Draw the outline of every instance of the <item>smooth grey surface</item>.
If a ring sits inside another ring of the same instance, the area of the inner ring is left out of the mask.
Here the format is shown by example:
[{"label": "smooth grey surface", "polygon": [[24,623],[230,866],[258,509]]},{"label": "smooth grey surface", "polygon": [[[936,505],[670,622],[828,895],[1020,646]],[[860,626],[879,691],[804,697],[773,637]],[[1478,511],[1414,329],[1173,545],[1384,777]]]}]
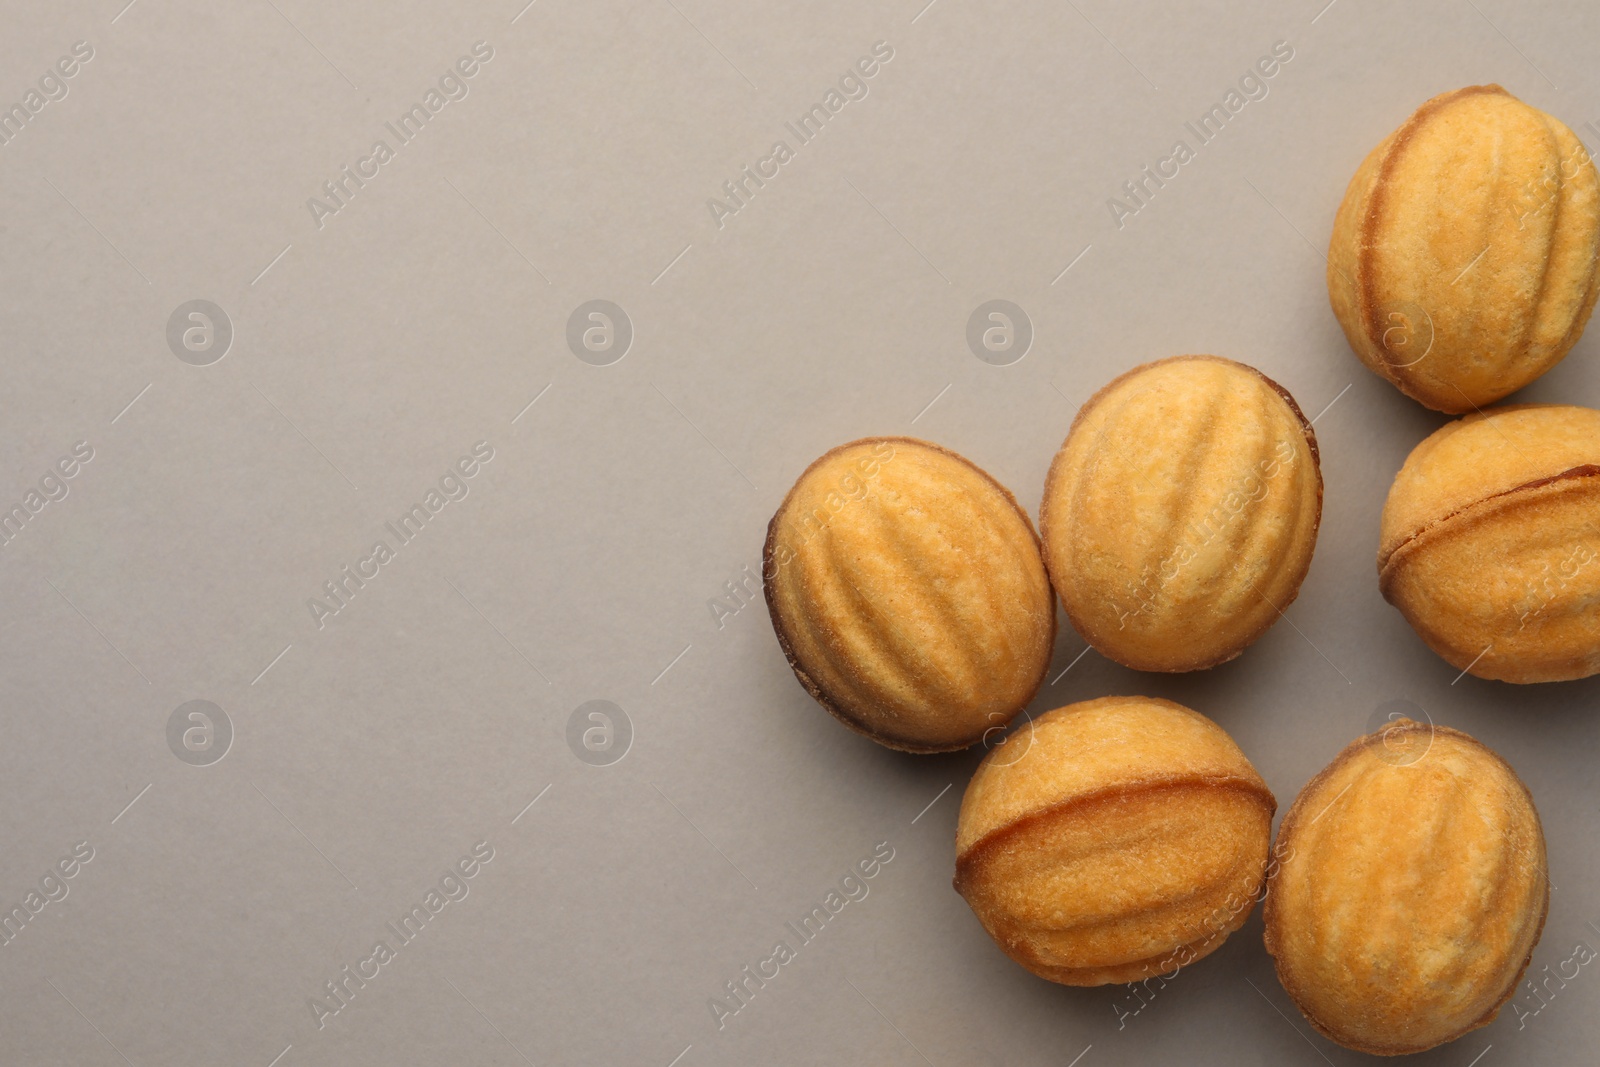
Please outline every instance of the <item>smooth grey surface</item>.
[{"label": "smooth grey surface", "polygon": [[[298,0],[0,3],[0,102],[18,101],[81,40],[94,55],[0,152],[0,497],[9,509],[83,441],[94,453],[1,551],[0,902],[13,907],[65,858],[75,874],[0,953],[0,1060],[7,1064],[938,1064],[1353,1064],[1365,1060],[1314,1035],[1276,983],[1257,918],[1133,1015],[1127,989],[1071,990],[1034,979],[999,954],[950,886],[956,806],[978,756],[898,756],[841,729],[793,681],[754,589],[766,520],[797,473],[826,447],[867,434],[918,434],[969,455],[1036,509],[1045,471],[1079,403],[1114,374],[1162,355],[1212,351],[1260,366],[1317,416],[1327,500],[1315,564],[1287,619],[1233,664],[1189,678],[1140,675],[1108,664],[1064,626],[1036,712],[1101,694],[1146,692],[1195,706],[1230,730],[1287,807],[1304,782],[1396,700],[1493,745],[1527,778],[1545,820],[1556,890],[1535,970],[1599,943],[1595,681],[1528,689],[1457,678],[1377,595],[1376,520],[1390,479],[1411,447],[1441,422],[1358,365],[1327,306],[1322,253],[1344,185],[1365,153],[1429,95],[1494,80],[1596,141],[1600,12],[1591,2],[1042,3],[670,0],[327,4]],[[1554,1065],[1594,1061],[1600,974],[1586,966],[1561,989],[1416,1063]],[[1106,203],[1281,40],[1295,53],[1255,99],[1119,229]],[[707,1004],[883,841],[894,859],[720,1031]],[[436,888],[449,903],[322,1027],[308,1003]],[[992,299],[1022,308],[1033,335],[1024,358],[976,357],[967,324]],[[408,144],[386,130],[480,40],[494,53]],[[808,144],[786,130],[881,40],[894,53]],[[1600,404],[1596,330],[1524,397]],[[598,299],[624,309],[631,338],[621,359],[571,348],[575,312]],[[321,627],[306,603],[383,539],[394,555]],[[382,138],[394,153],[335,214],[306,206]],[[783,138],[793,155],[735,214],[707,204]],[[205,723],[168,721],[195,699],[223,709],[232,747],[204,766]],[[233,336],[220,359],[186,309],[192,300],[220,307]],[[409,544],[386,529],[432,489],[446,502]],[[630,747],[611,761],[606,723],[574,715],[590,700],[621,709]]]}]

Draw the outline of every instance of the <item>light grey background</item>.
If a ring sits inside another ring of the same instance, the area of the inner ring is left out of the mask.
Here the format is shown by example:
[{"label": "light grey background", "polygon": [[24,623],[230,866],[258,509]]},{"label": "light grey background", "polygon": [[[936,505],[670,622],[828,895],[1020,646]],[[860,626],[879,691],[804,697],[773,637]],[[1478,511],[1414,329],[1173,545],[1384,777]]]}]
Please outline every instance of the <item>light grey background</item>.
[{"label": "light grey background", "polygon": [[[899,756],[842,730],[793,681],[759,601],[717,624],[709,602],[757,561],[767,519],[798,472],[826,447],[866,434],[918,434],[964,453],[1036,508],[1046,468],[1079,403],[1114,374],[1158,356],[1210,351],[1253,363],[1288,387],[1317,422],[1327,497],[1316,562],[1289,616],[1234,664],[1191,677],[1140,676],[1091,654],[1066,626],[1036,712],[1105,693],[1149,693],[1193,705],[1229,730],[1287,804],[1386,701],[1405,700],[1493,745],[1530,782],[1545,823],[1556,890],[1535,970],[1599,942],[1595,682],[1521,688],[1457,678],[1377,595],[1376,522],[1390,479],[1411,447],[1441,422],[1359,366],[1327,307],[1322,252],[1345,183],[1367,150],[1431,94],[1493,80],[1579,129],[1600,117],[1600,8],[1485,0],[1206,3],[640,0],[313,3],[309,0],[38,0],[0,4],[0,103],[16,102],[80,39],[95,56],[0,154],[0,499],[9,508],[78,440],[95,456],[0,554],[0,902],[10,909],[79,841],[95,856],[0,954],[0,1059],[9,1064],[919,1064],[1353,1064],[1366,1059],[1315,1037],[1274,980],[1258,918],[1129,1018],[1127,989],[1070,990],[1035,979],[1000,955],[950,886],[956,806],[978,754]],[[1600,1026],[1600,973],[1588,966],[1543,1006],[1416,1059],[1438,1065],[1591,1063]],[[1280,40],[1295,50],[1270,87],[1120,230],[1106,204]],[[319,230],[306,205],[479,40],[495,52],[451,104]],[[480,440],[495,458],[321,630],[305,605]],[[720,1032],[707,1004],[881,841],[895,859]],[[880,40],[895,54],[826,128],[719,230],[706,205]],[[468,888],[319,1030],[309,1004],[480,840],[495,850]],[[596,298],[625,308],[635,335],[625,359],[595,367],[567,350],[567,317]],[[994,367],[967,350],[968,316],[994,298],[1020,305],[1035,329],[1026,358]],[[608,767],[582,762],[567,745],[568,717],[588,700],[614,701],[632,722],[631,750]],[[225,359],[192,367],[167,348],[168,315],[199,298],[217,303],[235,328]],[[168,750],[167,720],[187,700],[215,701],[233,725],[226,757],[195,767]],[[1597,331],[1524,397],[1600,404]]]}]

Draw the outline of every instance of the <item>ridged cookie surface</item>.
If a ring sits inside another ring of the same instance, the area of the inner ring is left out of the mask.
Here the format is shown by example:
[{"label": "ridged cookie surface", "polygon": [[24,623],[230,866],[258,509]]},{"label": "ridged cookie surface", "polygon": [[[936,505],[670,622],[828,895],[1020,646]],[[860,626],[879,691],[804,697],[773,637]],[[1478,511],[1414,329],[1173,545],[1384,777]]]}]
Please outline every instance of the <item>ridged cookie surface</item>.
[{"label": "ridged cookie surface", "polygon": [[1081,986],[1134,981],[1175,970],[1214,951],[1249,916],[1263,884],[1275,798],[1245,756],[1221,728],[1197,712],[1165,700],[1110,696],[1057,709],[1018,729],[986,756],[964,794],[958,822],[955,885],[1000,949],[1030,972],[1058,983]]},{"label": "ridged cookie surface", "polygon": [[1600,672],[1600,410],[1564,405],[1513,405],[1476,414],[1446,425],[1419,444],[1396,477],[1383,512],[1378,565],[1381,591],[1434,651],[1456,668],[1484,678],[1521,683],[1577,679]]},{"label": "ridged cookie surface", "polygon": [[1265,942],[1284,987],[1317,1031],[1349,1048],[1382,1056],[1423,1051],[1491,1022],[1513,993],[1540,936],[1549,900],[1545,841],[1532,798],[1512,769],[1490,749],[1458,730],[1400,719],[1384,731],[1357,739],[1304,788],[1284,819],[1275,851],[1281,862],[1264,904]]},{"label": "ridged cookie surface", "polygon": [[1329,250],[1327,276],[1330,300],[1352,348],[1367,366],[1431,409],[1458,414],[1492,403],[1534,380],[1563,358],[1580,337],[1600,291],[1600,177],[1581,142],[1564,123],[1512,97],[1498,85],[1471,86],[1430,99],[1373,150],[1355,173],[1337,214]]},{"label": "ridged cookie surface", "polygon": [[1007,490],[971,462],[937,445],[901,436],[859,440],[829,451],[802,474],[769,524],[763,582],[774,629],[797,677],[814,698],[848,726],[892,748],[918,752],[953,751],[977,743],[990,729],[999,732],[1034,695],[1048,666],[1056,627],[1052,595],[1032,524]]},{"label": "ridged cookie surface", "polygon": [[1051,579],[1075,628],[1098,652],[1130,668],[1155,671],[1185,671],[1209,667],[1233,658],[1265,631],[1294,600],[1310,565],[1320,518],[1322,484],[1314,434],[1290,394],[1250,366],[1212,356],[1182,356],[1143,365],[1112,381],[1083,406],[1049,471],[1041,511],[1041,531]]}]

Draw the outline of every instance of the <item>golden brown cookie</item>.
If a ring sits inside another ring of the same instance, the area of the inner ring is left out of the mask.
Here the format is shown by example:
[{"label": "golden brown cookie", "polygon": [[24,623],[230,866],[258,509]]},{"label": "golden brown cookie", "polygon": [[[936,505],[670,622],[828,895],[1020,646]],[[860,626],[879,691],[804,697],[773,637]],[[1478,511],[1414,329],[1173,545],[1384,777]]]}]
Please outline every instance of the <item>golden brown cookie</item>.
[{"label": "golden brown cookie", "polygon": [[1049,471],[1039,521],[1050,576],[1074,627],[1098,652],[1130,668],[1154,671],[1186,671],[1210,667],[1238,656],[1293,603],[1311,562],[1320,518],[1322,487],[1315,434],[1291,396],[1276,383],[1247,365],[1213,356],[1189,355],[1149,363],[1116,378],[1083,405]]},{"label": "golden brown cookie", "polygon": [[968,460],[935,444],[904,437],[879,437],[850,442],[825,454],[803,473],[770,522],[764,555],[764,589],[777,638],[804,688],[847,726],[891,748],[914,752],[950,751],[966,747],[1004,726],[1032,699],[1048,667],[1056,627],[1052,596],[1033,526],[1010,492]]},{"label": "golden brown cookie", "polygon": [[1352,348],[1368,367],[1429,408],[1459,414],[1494,402],[1536,379],[1562,359],[1580,337],[1600,292],[1600,176],[1583,145],[1566,125],[1492,85],[1468,87],[1430,99],[1371,152],[1353,177],[1336,217],[1328,257],[1327,277],[1331,303]]},{"label": "golden brown cookie", "polygon": [[986,756],[967,788],[958,820],[955,886],[1005,954],[1033,973],[1061,984],[1084,986],[1135,981],[1175,970],[1214,951],[1249,916],[1263,886],[1275,797],[1224,730],[1197,712],[1162,699],[1112,696],[1059,708],[1018,729]]},{"label": "golden brown cookie", "polygon": [[1274,852],[1280,861],[1264,906],[1265,942],[1284,988],[1318,1032],[1347,1047],[1376,1055],[1396,1055],[1429,1049],[1489,1023],[1513,994],[1542,931],[1549,895],[1545,841],[1531,795],[1512,769],[1490,749],[1460,731],[1399,719],[1384,731],[1358,738],[1304,788],[1284,818]]},{"label": "golden brown cookie", "polygon": [[1397,475],[1383,512],[1378,562],[1380,589],[1430,647],[1454,667],[1483,678],[1522,683],[1577,679],[1600,672],[1600,410],[1565,405],[1512,405],[1472,415],[1444,426],[1418,445]]}]

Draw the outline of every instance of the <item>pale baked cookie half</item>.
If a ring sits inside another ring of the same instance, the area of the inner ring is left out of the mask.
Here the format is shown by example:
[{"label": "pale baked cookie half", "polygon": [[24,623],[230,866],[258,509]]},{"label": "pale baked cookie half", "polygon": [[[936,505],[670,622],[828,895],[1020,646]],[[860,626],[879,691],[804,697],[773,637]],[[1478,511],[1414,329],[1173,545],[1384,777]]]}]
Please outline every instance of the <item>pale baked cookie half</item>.
[{"label": "pale baked cookie half", "polygon": [[1583,145],[1565,124],[1491,84],[1445,93],[1428,101],[1372,151],[1354,174],[1336,217],[1328,254],[1327,280],[1331,304],[1351,347],[1366,366],[1433,410],[1462,414],[1492,403],[1541,376],[1564,357],[1579,339],[1600,294],[1600,176]]},{"label": "pale baked cookie half", "polygon": [[1250,366],[1214,356],[1192,354],[1145,364],[1115,379],[1083,405],[1049,470],[1040,513],[1041,534],[1052,582],[1074,627],[1101,654],[1132,669],[1173,672],[1207,668],[1236,657],[1272,625],[1293,601],[1310,566],[1320,520],[1322,485],[1315,435],[1289,392]]}]

